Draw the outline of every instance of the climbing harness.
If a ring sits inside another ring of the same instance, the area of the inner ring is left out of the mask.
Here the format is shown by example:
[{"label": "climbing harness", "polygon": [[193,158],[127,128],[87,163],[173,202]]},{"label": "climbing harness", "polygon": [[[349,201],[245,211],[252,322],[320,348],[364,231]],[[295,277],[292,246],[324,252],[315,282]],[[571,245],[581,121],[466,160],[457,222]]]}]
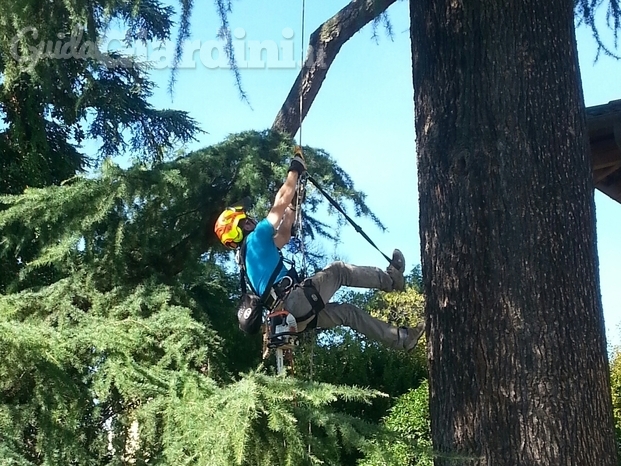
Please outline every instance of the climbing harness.
[{"label": "climbing harness", "polygon": [[[246,240],[244,239],[237,255],[237,260],[240,271],[240,281],[242,293],[242,298],[237,314],[240,329],[248,334],[256,334],[263,327],[263,359],[267,359],[270,350],[276,350],[277,374],[282,374],[285,370],[285,355],[287,358],[290,366],[292,366],[292,357],[291,350],[299,344],[297,322],[294,316],[282,308],[282,304],[289,292],[300,282],[295,267],[291,267],[285,276],[277,282],[274,281],[284,266],[285,259],[281,255],[277,264],[269,279],[264,292],[259,296],[248,277],[245,264],[246,248]],[[311,317],[304,316],[301,322]]]},{"label": "climbing harness", "polygon": [[[392,259],[384,253],[379,248],[354,220],[349,216],[336,200],[331,197],[311,175],[306,172],[298,181],[294,197],[296,200],[295,217],[292,227],[292,236],[293,252],[301,254],[302,261],[301,276],[296,272],[295,262],[284,258],[281,253],[280,259],[263,295],[259,298],[253,289],[256,308],[252,308],[248,305],[244,308],[242,317],[238,314],[241,329],[243,316],[249,321],[248,327],[256,328],[256,321],[264,322],[263,351],[263,359],[267,359],[271,350],[275,353],[277,374],[282,375],[288,369],[293,371],[293,351],[299,344],[299,324],[304,324],[304,331],[315,328],[319,312],[324,308],[325,304],[309,278],[306,278],[306,256],[303,236],[302,209],[306,188],[306,184],[309,180],[334,208],[338,210],[353,227],[372,246],[392,265]],[[311,311],[297,319],[283,307],[284,300],[295,287],[301,287],[307,300],[311,306]],[[245,285],[245,239],[241,246],[238,260],[241,272],[242,292],[246,294]],[[283,267],[285,259],[292,265],[288,274],[278,282],[274,283],[275,278]],[[295,155],[302,155],[301,148],[296,147]]]},{"label": "climbing harness", "polygon": [[[315,329],[318,313],[326,306],[313,285],[311,280],[306,278],[306,256],[303,235],[301,206],[305,196],[306,184],[309,180],[331,205],[339,211],[358,233],[386,259],[389,263],[393,263],[392,259],[383,252],[379,248],[354,220],[349,216],[336,200],[331,197],[307,171],[303,176],[299,178],[295,196],[296,200],[296,216],[293,226],[295,230],[292,241],[297,252],[301,253],[303,263],[302,274],[302,279],[289,283],[286,293],[278,293],[280,301],[272,309],[277,311],[268,313],[265,317],[266,324],[265,329],[263,359],[267,358],[270,350],[275,350],[277,374],[283,374],[286,368],[285,362],[293,370],[293,355],[292,351],[299,343],[298,323],[307,322],[305,329]],[[282,302],[294,286],[301,286],[308,301],[313,309],[308,314],[297,319],[282,308]],[[297,147],[295,154],[301,155],[301,148]]]}]

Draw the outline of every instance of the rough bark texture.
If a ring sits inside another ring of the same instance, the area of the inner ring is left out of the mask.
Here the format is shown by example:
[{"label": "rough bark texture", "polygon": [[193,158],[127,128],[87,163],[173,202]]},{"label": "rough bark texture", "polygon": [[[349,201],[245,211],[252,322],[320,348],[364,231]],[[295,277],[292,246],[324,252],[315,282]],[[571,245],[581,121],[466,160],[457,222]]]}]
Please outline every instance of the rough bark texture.
[{"label": "rough bark texture", "polygon": [[617,464],[610,395],[604,324],[598,278],[593,189],[583,101],[577,61],[572,0],[487,0],[416,0],[411,2],[413,70],[418,154],[422,263],[427,306],[432,431],[434,446],[442,454],[459,458],[438,457],[435,465],[551,465],[612,466]]},{"label": "rough bark texture", "polygon": [[343,44],[367,24],[382,14],[396,0],[352,0],[349,4],[315,30],[310,37],[308,53],[305,62],[273,124],[272,129],[280,131],[291,136],[295,135],[300,125],[300,97],[302,101],[302,121],[305,117],[318,93],[331,65]]}]

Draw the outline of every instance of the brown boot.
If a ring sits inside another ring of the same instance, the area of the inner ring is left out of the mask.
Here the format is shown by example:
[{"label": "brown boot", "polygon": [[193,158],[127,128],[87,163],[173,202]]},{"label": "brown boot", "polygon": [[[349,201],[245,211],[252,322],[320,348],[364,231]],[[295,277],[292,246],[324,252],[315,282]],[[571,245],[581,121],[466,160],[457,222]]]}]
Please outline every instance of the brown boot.
[{"label": "brown boot", "polygon": [[404,276],[405,266],[405,259],[403,253],[398,249],[394,249],[391,264],[387,267],[386,271],[391,278],[393,283],[393,290],[398,291],[403,291],[405,287],[405,280]]}]

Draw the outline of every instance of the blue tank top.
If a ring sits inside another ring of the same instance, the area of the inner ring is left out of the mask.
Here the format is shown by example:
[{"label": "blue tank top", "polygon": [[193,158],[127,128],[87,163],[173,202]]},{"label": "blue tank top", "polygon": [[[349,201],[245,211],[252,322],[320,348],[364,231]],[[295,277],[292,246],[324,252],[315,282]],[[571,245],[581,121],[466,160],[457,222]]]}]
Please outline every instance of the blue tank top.
[{"label": "blue tank top", "polygon": [[[253,288],[260,297],[266,289],[269,279],[280,261],[280,253],[273,240],[275,232],[274,228],[267,219],[263,219],[258,223],[253,232],[248,235],[246,239],[246,244],[245,263],[247,276]],[[288,271],[287,267],[283,264],[281,270],[274,281],[275,284],[286,275]]]}]

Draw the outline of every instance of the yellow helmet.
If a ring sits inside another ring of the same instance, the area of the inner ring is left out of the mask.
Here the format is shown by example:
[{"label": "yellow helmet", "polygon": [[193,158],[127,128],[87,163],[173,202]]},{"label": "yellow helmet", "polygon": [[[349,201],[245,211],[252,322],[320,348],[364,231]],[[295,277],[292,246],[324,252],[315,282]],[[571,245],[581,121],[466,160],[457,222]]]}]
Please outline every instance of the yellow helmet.
[{"label": "yellow helmet", "polygon": [[214,229],[215,233],[223,245],[230,249],[236,249],[242,241],[244,236],[242,229],[239,225],[239,222],[243,219],[247,218],[246,212],[242,206],[238,206],[236,207],[229,207],[222,212],[215,223]]}]

